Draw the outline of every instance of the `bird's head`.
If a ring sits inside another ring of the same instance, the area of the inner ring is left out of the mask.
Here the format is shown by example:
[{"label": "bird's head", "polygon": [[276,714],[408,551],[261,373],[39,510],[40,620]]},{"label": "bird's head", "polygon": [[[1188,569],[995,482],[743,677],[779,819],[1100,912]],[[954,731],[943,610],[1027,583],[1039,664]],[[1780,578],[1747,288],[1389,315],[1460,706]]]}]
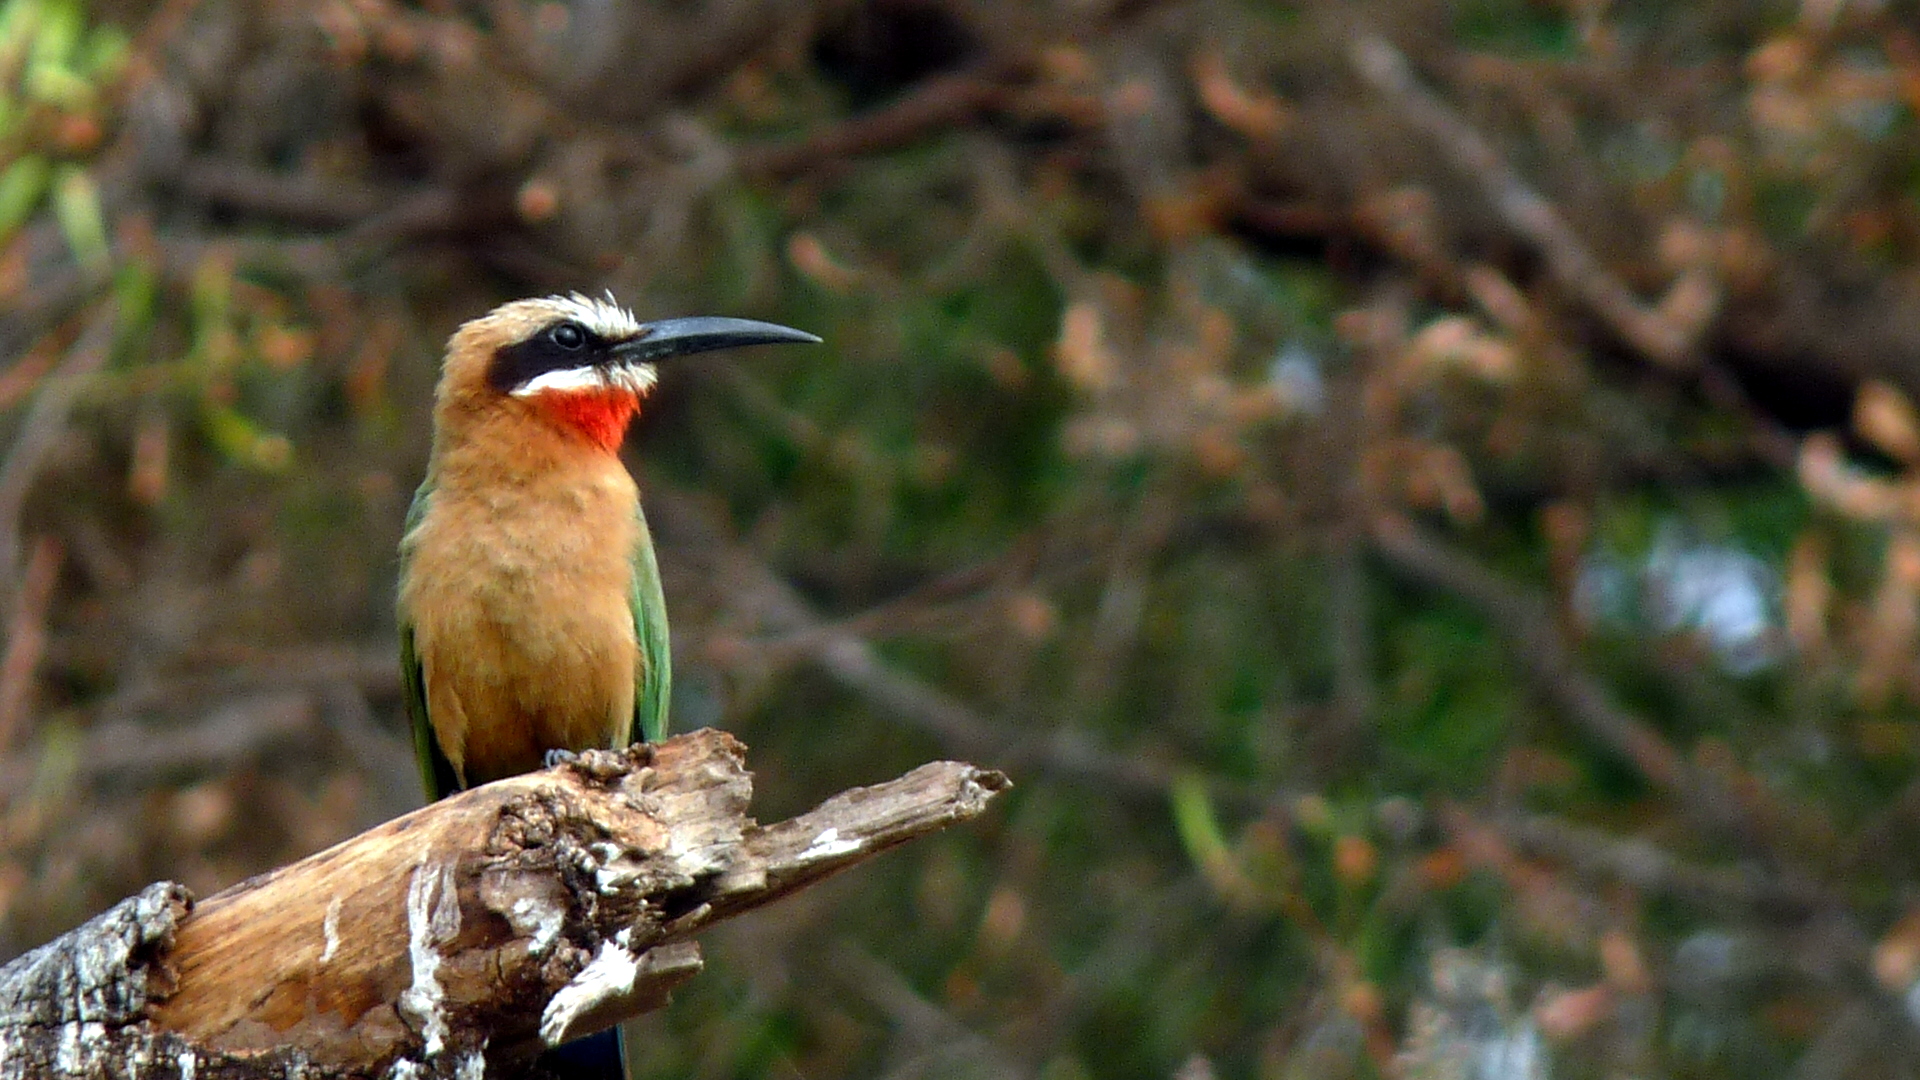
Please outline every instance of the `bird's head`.
[{"label": "bird's head", "polygon": [[614,302],[575,294],[513,301],[459,327],[449,343],[439,394],[443,409],[451,405],[464,412],[501,410],[532,411],[608,450],[617,449],[640,402],[657,382],[656,363],[675,356],[756,344],[820,342],[811,334],[770,323],[723,317],[692,317],[643,322]]}]

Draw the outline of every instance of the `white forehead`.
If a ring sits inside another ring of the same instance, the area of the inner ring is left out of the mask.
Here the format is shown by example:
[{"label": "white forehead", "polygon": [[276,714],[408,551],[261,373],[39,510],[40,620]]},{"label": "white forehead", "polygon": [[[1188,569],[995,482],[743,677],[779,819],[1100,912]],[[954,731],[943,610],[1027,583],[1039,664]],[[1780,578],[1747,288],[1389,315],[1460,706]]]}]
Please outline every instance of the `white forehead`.
[{"label": "white forehead", "polygon": [[597,299],[576,293],[564,296],[552,296],[539,301],[558,317],[572,319],[599,337],[610,340],[619,340],[635,336],[641,331],[641,324],[631,312],[615,303],[610,293],[605,299]]}]

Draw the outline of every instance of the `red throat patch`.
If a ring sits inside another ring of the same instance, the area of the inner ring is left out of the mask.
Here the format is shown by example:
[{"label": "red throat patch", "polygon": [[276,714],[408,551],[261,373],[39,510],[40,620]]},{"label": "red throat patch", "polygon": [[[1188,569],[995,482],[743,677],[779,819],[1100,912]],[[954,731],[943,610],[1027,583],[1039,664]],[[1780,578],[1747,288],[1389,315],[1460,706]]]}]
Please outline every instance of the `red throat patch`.
[{"label": "red throat patch", "polygon": [[616,452],[623,441],[627,427],[639,407],[639,397],[627,390],[604,389],[587,391],[548,391],[537,395],[534,400],[551,416],[566,426],[577,431],[589,441],[609,452]]}]

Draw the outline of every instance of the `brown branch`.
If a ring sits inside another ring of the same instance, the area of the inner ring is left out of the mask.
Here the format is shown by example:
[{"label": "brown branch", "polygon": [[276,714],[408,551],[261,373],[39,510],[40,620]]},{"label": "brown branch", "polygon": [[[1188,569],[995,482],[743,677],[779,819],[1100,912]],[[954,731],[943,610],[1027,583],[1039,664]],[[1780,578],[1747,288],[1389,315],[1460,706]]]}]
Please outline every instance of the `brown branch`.
[{"label": "brown branch", "polygon": [[572,764],[491,784],[430,805],[292,865],[235,886],[194,906],[179,886],[156,886],[78,931],[0,969],[0,1077],[239,1078],[300,1077],[532,1075],[531,1057],[541,1049],[665,1005],[667,992],[701,968],[693,936],[716,922],[778,899],[905,841],[977,815],[1008,783],[1004,775],[949,761],[927,765],[889,783],[842,793],[802,816],[764,828],[745,816],[752,789],[740,743],[708,729],[624,752],[591,751]]},{"label": "brown branch", "polygon": [[240,160],[198,158],[185,161],[169,181],[195,200],[263,216],[307,225],[334,227],[353,224],[402,201],[408,193],[387,191],[346,179],[270,169]]},{"label": "brown branch", "polygon": [[1464,805],[1444,807],[1439,818],[1449,833],[1466,844],[1482,844],[1486,835],[1495,834],[1522,853],[1563,863],[1584,875],[1618,880],[1642,891],[1671,897],[1715,911],[1739,914],[1758,912],[1787,921],[1799,921],[1818,914],[1843,918],[1850,907],[1846,898],[1821,884],[1783,869],[1766,869],[1748,862],[1727,866],[1700,865],[1680,858],[1645,836],[1623,837],[1540,814],[1514,814],[1485,818],[1474,815]]},{"label": "brown branch", "polygon": [[1611,273],[1549,201],[1527,184],[1518,171],[1464,118],[1419,82],[1403,54],[1383,39],[1368,34],[1353,44],[1351,59],[1360,77],[1397,107],[1402,118],[1428,136],[1455,167],[1478,183],[1500,219],[1540,253],[1553,276],[1618,336],[1648,358],[1664,366],[1691,369],[1697,365],[1696,345],[1720,307],[1719,286],[1702,279],[1683,277],[1674,289],[1707,289],[1706,295],[1685,297],[1687,318],[1676,318],[1660,308],[1647,306],[1617,277]]},{"label": "brown branch", "polygon": [[1547,611],[1491,572],[1421,534],[1413,524],[1398,516],[1380,515],[1373,520],[1372,537],[1375,548],[1395,569],[1462,598],[1487,615],[1501,634],[1511,640],[1537,686],[1594,737],[1634,764],[1641,775],[1660,788],[1671,790],[1683,786],[1690,770],[1687,761],[1643,721],[1612,704],[1604,688],[1581,672]]},{"label": "brown branch", "polygon": [[109,357],[118,320],[114,305],[104,304],[95,311],[55,372],[43,381],[4,459],[0,459],[0,588],[12,588],[20,553],[21,518],[29,494],[47,461],[68,431],[68,420],[88,379],[104,366]]},{"label": "brown branch", "polygon": [[58,540],[45,534],[37,538],[31,551],[9,624],[4,654],[0,654],[0,756],[11,749],[27,717],[35,680],[47,643],[46,619],[64,559],[64,551]]},{"label": "brown branch", "polygon": [[1743,794],[1688,760],[1644,719],[1618,705],[1604,686],[1581,667],[1544,605],[1463,555],[1423,535],[1412,523],[1396,515],[1375,516],[1371,529],[1374,549],[1395,569],[1427,585],[1454,594],[1478,609],[1510,644],[1511,653],[1538,692],[1592,738],[1627,760],[1650,784],[1675,797],[1697,823],[1749,839],[1757,821]]},{"label": "brown branch", "polygon": [[984,112],[1005,106],[1010,92],[1001,80],[1007,72],[994,70],[986,72],[966,71],[931,79],[904,97],[876,111],[852,118],[793,143],[762,147],[746,147],[739,152],[739,166],[744,173],[784,179],[819,165],[903,146],[931,132],[965,124]]},{"label": "brown branch", "polygon": [[[698,558],[708,563],[704,573],[728,583],[728,600],[762,630],[779,636],[781,646],[798,652],[836,683],[868,700],[888,716],[934,738],[945,752],[980,758],[1007,768],[1029,768],[1092,784],[1110,792],[1160,803],[1172,782],[1174,770],[1156,762],[1107,750],[1076,730],[1032,731],[994,722],[968,704],[886,663],[864,636],[824,621],[786,581],[752,552],[733,540],[691,497],[658,483],[649,486],[649,515],[672,554]],[[1259,802],[1279,794],[1270,789],[1253,792],[1226,785],[1217,794],[1243,802]]]}]

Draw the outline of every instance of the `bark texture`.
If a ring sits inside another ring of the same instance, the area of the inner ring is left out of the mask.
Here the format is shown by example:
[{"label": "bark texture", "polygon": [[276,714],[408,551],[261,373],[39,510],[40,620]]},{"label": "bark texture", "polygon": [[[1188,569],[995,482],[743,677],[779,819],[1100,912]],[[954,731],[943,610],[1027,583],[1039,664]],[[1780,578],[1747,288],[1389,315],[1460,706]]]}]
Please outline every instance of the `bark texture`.
[{"label": "bark texture", "polygon": [[747,817],[752,782],[736,739],[709,729],[621,752],[591,751],[572,764],[475,788],[387,823],[319,854],[232,887],[197,904],[178,884],[156,884],[69,934],[0,968],[0,1080],[29,1077],[228,1078],[459,1077],[531,1075],[537,1051],[663,1005],[671,989],[701,969],[693,935],[716,921],[770,902],[899,843],[974,816],[1009,782],[999,773],[951,762],[929,764],[888,783],[842,793],[802,816],[767,827]]}]

